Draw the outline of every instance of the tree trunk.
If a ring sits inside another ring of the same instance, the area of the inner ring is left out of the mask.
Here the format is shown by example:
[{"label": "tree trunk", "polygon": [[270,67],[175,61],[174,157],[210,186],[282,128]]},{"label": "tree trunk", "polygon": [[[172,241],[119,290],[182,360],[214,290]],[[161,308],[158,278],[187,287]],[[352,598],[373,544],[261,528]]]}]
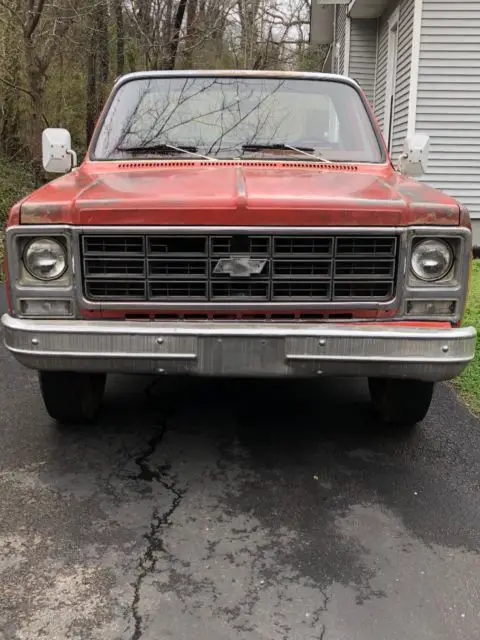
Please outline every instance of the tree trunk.
[{"label": "tree trunk", "polygon": [[167,47],[167,60],[166,69],[173,70],[175,66],[181,30],[187,4],[187,0],[179,0],[179,2],[175,16],[171,38]]},{"label": "tree trunk", "polygon": [[107,90],[107,86],[109,75],[109,65],[110,61],[108,44],[108,8],[106,2],[97,4],[90,16],[90,42],[87,57],[86,105],[86,142],[89,143],[95,127],[97,119],[101,110]]},{"label": "tree trunk", "polygon": [[186,29],[186,37],[184,53],[184,63],[186,68],[193,68],[193,53],[197,38],[197,28],[198,26],[196,22],[197,14],[197,0],[188,0],[187,8]]},{"label": "tree trunk", "polygon": [[143,64],[146,69],[150,69],[151,61],[151,47],[150,34],[152,18],[151,13],[151,9],[152,9],[150,0],[138,0],[136,4],[138,8],[137,18],[137,22],[140,32],[139,34],[143,50]]},{"label": "tree trunk", "polygon": [[107,85],[109,77],[109,68],[110,64],[109,45],[108,22],[108,8],[106,3],[102,3],[98,5],[97,26],[97,47],[98,55],[97,59],[98,69],[98,82],[99,88],[97,98],[96,118],[98,117],[104,102],[108,88]]},{"label": "tree trunk", "polygon": [[[2,72],[12,86],[6,88],[2,86],[2,98],[0,98],[0,153],[9,156],[17,154],[23,147],[22,141],[20,135],[21,130],[20,113],[23,104],[18,92],[12,88],[20,85],[24,82],[21,78],[21,69],[18,59],[13,56],[8,56],[4,54],[3,57],[4,62]],[[13,50],[15,44],[14,40],[16,35],[13,29],[9,31],[5,31],[6,51]]]},{"label": "tree trunk", "polygon": [[87,75],[85,89],[86,87],[86,116],[85,127],[86,143],[88,147],[95,125],[98,99],[97,96],[97,83],[96,79],[97,61],[97,47],[96,49],[97,40],[95,31],[93,30],[90,39],[87,56]]},{"label": "tree trunk", "polygon": [[116,72],[117,76],[124,74],[125,62],[125,33],[122,0],[115,0],[115,14],[116,36]]},{"label": "tree trunk", "polygon": [[241,46],[243,59],[242,64],[242,68],[251,68],[255,62],[258,64],[258,56],[257,51],[259,36],[259,17],[258,15],[260,4],[258,0],[238,0],[238,9],[241,31]]},{"label": "tree trunk", "polygon": [[33,42],[27,37],[24,42],[25,44],[25,56],[28,87],[31,105],[31,109],[29,122],[27,146],[34,171],[35,180],[37,184],[41,184],[43,180],[44,174],[42,166],[42,145],[41,140],[44,126],[43,113],[44,87],[44,76],[41,69],[38,68],[38,60],[35,55]]}]

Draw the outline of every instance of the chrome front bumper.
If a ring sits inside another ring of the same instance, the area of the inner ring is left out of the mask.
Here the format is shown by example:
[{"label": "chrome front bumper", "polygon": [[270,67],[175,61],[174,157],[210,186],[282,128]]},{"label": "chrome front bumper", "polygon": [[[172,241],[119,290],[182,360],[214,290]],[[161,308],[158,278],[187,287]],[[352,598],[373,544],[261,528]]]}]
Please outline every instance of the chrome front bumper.
[{"label": "chrome front bumper", "polygon": [[404,327],[380,323],[375,325],[323,324],[185,322],[95,321],[69,320],[34,320],[18,319],[7,314],[2,317],[5,345],[19,362],[28,367],[39,370],[116,372],[153,374],[160,373],[235,376],[310,376],[314,375],[404,377],[435,381],[451,379],[459,374],[475,356],[476,330],[472,327],[442,330]]}]

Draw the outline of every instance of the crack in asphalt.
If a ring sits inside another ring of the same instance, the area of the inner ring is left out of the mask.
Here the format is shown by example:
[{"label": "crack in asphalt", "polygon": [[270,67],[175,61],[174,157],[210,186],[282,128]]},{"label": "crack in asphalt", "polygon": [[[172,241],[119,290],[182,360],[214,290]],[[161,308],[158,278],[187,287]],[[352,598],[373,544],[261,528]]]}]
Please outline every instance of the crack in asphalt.
[{"label": "crack in asphalt", "polygon": [[139,562],[139,567],[140,571],[134,585],[134,597],[132,603],[132,613],[135,623],[135,628],[131,640],[140,640],[143,633],[142,625],[143,621],[139,609],[142,584],[147,575],[154,572],[158,559],[155,553],[167,553],[159,533],[165,525],[171,524],[170,518],[178,507],[180,503],[184,493],[179,491],[169,484],[162,482],[161,484],[174,493],[174,498],[171,507],[165,512],[160,514],[155,510],[152,516],[152,520],[150,524],[150,531],[143,535],[148,543],[147,548]]},{"label": "crack in asphalt", "polygon": [[[152,469],[148,463],[148,459],[153,455],[167,432],[167,420],[172,415],[172,410],[158,422],[159,430],[149,441],[146,448],[140,455],[135,458],[135,463],[139,468],[138,474],[129,477],[134,480],[148,482],[157,482],[174,495],[171,505],[165,512],[161,513],[154,509],[150,523],[150,530],[142,536],[147,540],[147,547],[138,564],[138,574],[134,584],[134,594],[131,606],[131,611],[135,626],[131,640],[140,640],[143,634],[143,620],[139,610],[142,586],[145,579],[148,575],[154,572],[158,561],[158,553],[168,554],[160,534],[163,527],[171,524],[171,517],[178,507],[186,491],[177,489],[175,481],[169,482],[164,479],[170,465],[162,465]],[[146,389],[146,395],[150,397],[151,386]]]},{"label": "crack in asphalt", "polygon": [[328,610],[329,597],[322,588],[320,592],[324,600],[323,605],[314,611],[312,617],[312,627],[315,628],[319,623],[321,626],[320,634],[318,640],[324,640],[326,632],[326,625],[320,622],[323,614]]},{"label": "crack in asphalt", "polygon": [[[161,555],[170,555],[164,544],[161,533],[164,528],[172,524],[171,518],[179,506],[187,490],[178,488],[176,479],[169,481],[168,474],[170,467],[169,463],[153,467],[149,464],[149,460],[154,454],[164,438],[168,430],[168,421],[171,417],[177,404],[174,398],[170,397],[167,410],[162,411],[162,417],[157,421],[158,432],[149,439],[145,448],[134,460],[139,472],[128,477],[132,480],[159,484],[172,494],[172,501],[168,509],[160,513],[157,508],[153,510],[148,531],[143,536],[147,543],[146,549],[140,558],[137,567],[138,573],[133,585],[134,591],[130,609],[134,624],[134,629],[130,640],[141,640],[144,633],[143,619],[139,609],[140,605],[142,587],[147,576],[154,572]],[[318,640],[324,640],[326,632],[326,625],[320,622],[322,614],[327,610],[329,598],[322,589],[323,603],[313,614],[313,627],[319,625],[319,633]],[[255,599],[254,595],[250,589],[240,607],[246,607],[251,618]],[[253,627],[245,625],[232,625],[238,630],[247,631],[254,631]],[[154,383],[146,388],[146,393],[150,400],[153,396],[152,391]]]},{"label": "crack in asphalt", "polygon": [[134,595],[131,607],[132,614],[135,624],[134,632],[130,640],[139,640],[143,634],[143,621],[139,609],[142,585],[147,575],[154,572],[158,560],[157,553],[167,553],[159,534],[164,526],[171,524],[170,518],[178,507],[185,492],[177,489],[174,482],[169,483],[163,477],[168,466],[164,465],[153,469],[149,466],[147,460],[155,451],[166,433],[166,423],[164,423],[159,433],[150,439],[147,448],[135,461],[141,471],[131,479],[141,480],[149,482],[157,482],[174,495],[170,508],[160,514],[157,509],[154,510],[150,524],[150,529],[144,536],[147,542],[147,548],[138,563],[139,572],[134,585]]}]

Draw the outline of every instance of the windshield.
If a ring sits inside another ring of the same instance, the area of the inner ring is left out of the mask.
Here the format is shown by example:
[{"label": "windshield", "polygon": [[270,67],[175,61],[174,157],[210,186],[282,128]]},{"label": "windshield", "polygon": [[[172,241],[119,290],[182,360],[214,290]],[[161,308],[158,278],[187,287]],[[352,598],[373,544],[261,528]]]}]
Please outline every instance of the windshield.
[{"label": "windshield", "polygon": [[271,157],[298,158],[303,150],[327,160],[349,162],[382,162],[382,151],[363,102],[355,88],[338,80],[250,77],[198,77],[155,77],[134,79],[123,84],[116,93],[98,134],[93,153],[94,159],[104,160],[159,156],[175,156],[194,153],[222,158],[254,157],[259,155]]}]

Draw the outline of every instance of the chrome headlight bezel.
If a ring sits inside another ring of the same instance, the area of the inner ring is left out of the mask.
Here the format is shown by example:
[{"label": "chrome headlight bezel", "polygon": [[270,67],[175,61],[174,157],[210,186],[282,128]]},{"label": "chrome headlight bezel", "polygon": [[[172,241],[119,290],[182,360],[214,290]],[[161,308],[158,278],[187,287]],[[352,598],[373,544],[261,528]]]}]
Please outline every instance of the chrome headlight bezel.
[{"label": "chrome headlight bezel", "polygon": [[[452,269],[455,258],[455,254],[450,244],[444,238],[421,238],[413,245],[410,257],[410,269],[415,278],[424,283],[431,284],[441,281],[447,278]],[[441,271],[433,276],[428,274],[423,267],[422,272],[421,258],[419,258],[419,263],[416,264],[416,258],[421,251],[426,249],[427,244],[432,254],[435,250],[444,260],[444,265]]]},{"label": "chrome headlight bezel", "polygon": [[[31,277],[42,282],[51,282],[59,280],[65,273],[68,268],[68,252],[66,247],[59,238],[47,237],[34,237],[27,241],[23,249],[21,259],[26,270]],[[57,254],[57,259],[60,264],[60,268],[55,271],[53,275],[47,275],[39,273],[32,264],[29,256],[29,252],[33,252],[34,245],[43,243],[44,247],[43,251],[48,251],[48,245],[55,260],[55,251]]]},{"label": "chrome headlight bezel", "polygon": [[[36,313],[31,313],[25,308],[24,301],[34,300],[55,301],[69,300],[72,304],[72,311],[75,316],[77,311],[76,302],[74,259],[72,237],[72,229],[67,225],[13,225],[6,228],[6,253],[11,305],[12,313],[18,317],[41,317]],[[43,241],[47,239],[54,241],[61,246],[62,256],[65,255],[65,266],[62,259],[62,270],[58,269],[53,278],[45,279],[44,275],[33,269],[34,275],[28,270],[23,259],[25,251],[35,241]],[[44,318],[61,316],[52,312],[52,316],[43,315]],[[67,316],[62,311],[61,318]]]},{"label": "chrome headlight bezel", "polygon": [[[402,299],[402,315],[412,321],[423,320],[459,322],[462,317],[466,302],[468,287],[468,276],[471,259],[472,241],[472,233],[469,228],[460,226],[446,226],[427,226],[410,228],[405,238],[407,247],[406,258],[404,265],[404,273]],[[448,246],[453,255],[450,267],[440,279],[430,280],[422,280],[412,269],[412,255],[418,246],[427,240],[444,243]],[[411,303],[423,302],[426,306],[424,312],[412,310]],[[455,304],[450,313],[445,312],[445,305],[447,301]],[[434,305],[431,311],[426,307]]]}]

